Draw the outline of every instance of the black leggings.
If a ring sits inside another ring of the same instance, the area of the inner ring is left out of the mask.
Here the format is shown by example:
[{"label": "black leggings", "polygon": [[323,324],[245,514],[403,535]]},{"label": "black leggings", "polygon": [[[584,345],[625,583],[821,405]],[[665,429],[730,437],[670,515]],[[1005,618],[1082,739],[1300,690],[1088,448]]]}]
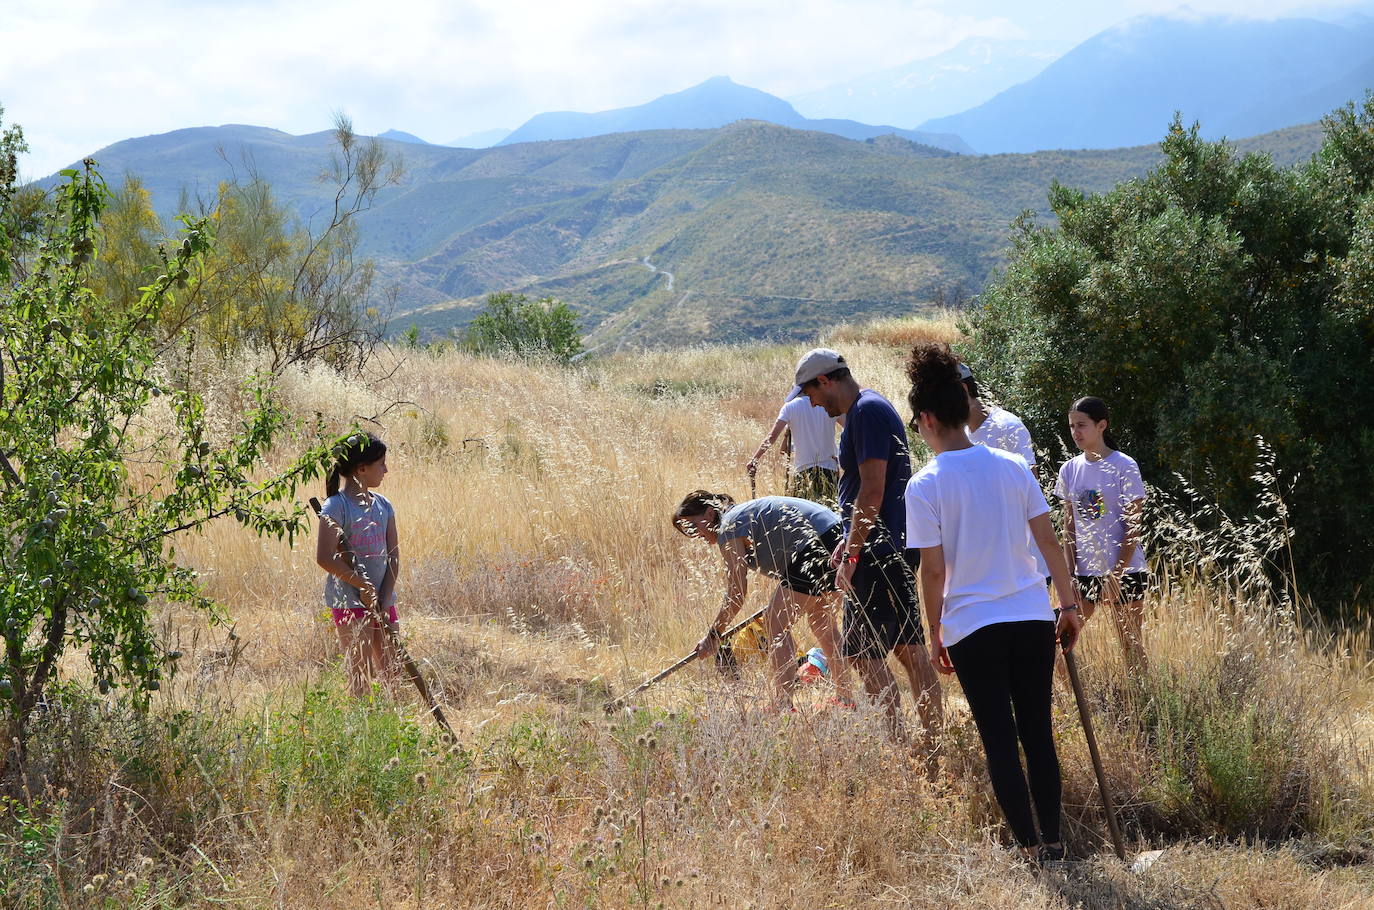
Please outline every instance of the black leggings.
[{"label": "black leggings", "polygon": [[[1061,793],[1060,771],[1053,736],[1051,714],[1052,679],[1056,650],[1054,624],[1048,621],[1000,622],[978,629],[947,649],[968,702],[983,743],[994,793],[1018,842],[1024,847],[1060,841]],[[1018,737],[1024,750],[1030,780],[1029,793],[1017,748]],[[1031,810],[1032,797],[1040,823],[1041,838],[1037,838]]]}]

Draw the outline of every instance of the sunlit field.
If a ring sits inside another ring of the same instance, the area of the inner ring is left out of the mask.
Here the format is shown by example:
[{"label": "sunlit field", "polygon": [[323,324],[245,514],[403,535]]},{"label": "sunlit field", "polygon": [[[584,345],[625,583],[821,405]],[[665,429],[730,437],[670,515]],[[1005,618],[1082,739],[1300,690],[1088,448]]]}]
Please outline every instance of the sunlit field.
[{"label": "sunlit field", "polygon": [[[187,655],[146,718],[76,695],[36,724],[37,779],[57,780],[27,817],[6,819],[0,853],[7,907],[850,907],[1328,908],[1374,906],[1374,688],[1367,635],[1303,622],[1303,614],[1240,598],[1221,580],[1161,565],[1162,591],[1148,602],[1148,676],[1129,679],[1105,614],[1088,623],[1079,658],[1130,851],[1164,851],[1133,869],[1112,856],[1087,750],[1067,684],[1056,687],[1056,726],[1065,776],[1066,841],[1079,862],[1039,872],[1015,860],[982,766],[982,752],[954,681],[944,682],[949,715],[936,779],[886,734],[876,711],[823,709],[828,682],[804,689],[796,715],[767,715],[759,663],[730,684],[710,665],[689,667],[609,718],[601,706],[689,650],[720,603],[719,555],[671,528],[672,507],[700,487],[748,498],[745,462],[774,419],[801,347],[754,346],[621,355],[562,368],[415,350],[385,352],[364,382],[321,371],[287,373],[280,390],[295,414],[372,427],[390,446],[384,493],[396,507],[403,559],[399,607],[404,638],[434,687],[461,741],[450,747],[405,682],[362,703],[348,699],[311,540],[260,541],[228,522],[177,544],[226,613],[218,626],[190,613],[165,612],[165,636]],[[906,411],[901,344],[958,336],[952,318],[834,331],[857,377]],[[209,405],[226,422],[234,418],[236,375],[216,380]],[[784,463],[770,453],[757,492],[782,493]],[[771,588],[753,577],[748,610],[760,607]]]}]

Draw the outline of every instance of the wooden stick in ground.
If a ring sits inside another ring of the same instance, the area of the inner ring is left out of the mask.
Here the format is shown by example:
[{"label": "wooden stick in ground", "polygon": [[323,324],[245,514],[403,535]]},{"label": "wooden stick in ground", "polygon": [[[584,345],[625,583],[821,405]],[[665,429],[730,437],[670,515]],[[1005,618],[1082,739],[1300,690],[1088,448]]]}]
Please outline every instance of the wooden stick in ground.
[{"label": "wooden stick in ground", "polygon": [[[695,650],[617,699],[607,702],[604,706],[605,713],[610,714],[633,697],[680,670],[697,659]],[[721,636],[721,644],[723,644],[740,631],[761,617],[767,608],[764,608],[726,630]]]},{"label": "wooden stick in ground", "polygon": [[1107,783],[1086,699],[1078,673],[1075,656],[1072,651],[1064,651],[1064,658],[1074,693],[1101,796],[1110,834],[1116,854],[1121,861],[1126,861],[1126,854],[1112,799]]},{"label": "wooden stick in ground", "polygon": [[[372,618],[386,630],[390,643],[401,662],[407,676],[416,687],[428,707],[429,712],[440,725],[452,742],[457,743],[458,739],[440,707],[435,700],[420,670],[401,641],[395,626],[384,613],[379,602],[372,605]],[[345,539],[342,528],[336,528],[339,549],[357,572],[357,567],[354,556]],[[322,523],[329,520],[322,514],[322,506],[317,498],[311,497],[308,504]]]}]

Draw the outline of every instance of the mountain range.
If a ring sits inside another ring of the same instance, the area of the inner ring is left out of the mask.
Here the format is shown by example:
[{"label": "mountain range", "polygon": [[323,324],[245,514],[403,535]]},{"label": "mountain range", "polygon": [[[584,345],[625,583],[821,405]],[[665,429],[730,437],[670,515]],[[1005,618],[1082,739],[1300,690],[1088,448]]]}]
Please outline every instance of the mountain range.
[{"label": "mountain range", "polygon": [[810,117],[841,117],[881,123],[916,124],[938,117],[956,114],[985,102],[1003,90],[1036,76],[1072,46],[1070,42],[971,38],[939,54],[878,71],[790,98],[797,110]]},{"label": "mountain range", "polygon": [[[593,343],[688,343],[703,340],[806,336],[825,323],[907,311],[958,290],[976,293],[1003,260],[1009,223],[1024,210],[1047,216],[1046,190],[1055,181],[1097,192],[1144,172],[1160,159],[1157,142],[1178,110],[1210,136],[1260,135],[1236,144],[1243,150],[1267,150],[1280,165],[1304,160],[1321,145],[1317,118],[1374,85],[1374,20],[1229,20],[1174,16],[1139,19],[1091,38],[1021,83],[960,114],[927,121],[919,132],[841,118],[807,119],[785,100],[720,77],[634,107],[596,113],[553,113],[536,116],[515,130],[465,136],[462,148],[431,144],[408,132],[390,130],[378,139],[407,163],[405,183],[385,190],[359,223],[362,252],[376,259],[382,279],[401,291],[393,325],[442,332],[469,321],[487,293],[504,290],[562,297],[579,311]],[[332,197],[316,179],[331,152],[329,132],[297,136],[261,126],[198,127],[118,142],[93,154],[113,183],[126,173],[140,175],[167,224],[185,196],[210,198],[235,173],[261,176],[304,223],[316,222]],[[992,85],[984,65],[1011,79],[1010,56],[1024,60],[1053,51],[1007,43],[967,44],[941,57],[873,77],[873,99],[894,101],[902,84]]]},{"label": "mountain range", "polygon": [[[580,313],[592,345],[631,343],[657,345],[757,338],[803,338],[830,322],[911,312],[944,293],[977,291],[1002,261],[1010,222],[1025,209],[1047,215],[1046,188],[1054,181],[1098,191],[1143,173],[1160,159],[1158,147],[966,157],[890,135],[861,141],[744,120],[718,129],[646,131],[473,150],[381,139],[387,150],[405,157],[406,181],[385,191],[359,221],[362,251],[376,259],[381,279],[401,291],[392,326],[443,333],[472,319],[487,293],[503,290],[562,297]],[[259,126],[199,127],[120,142],[93,154],[111,184],[127,173],[141,175],[164,222],[175,212],[184,189],[208,197],[235,171],[259,174],[305,223],[319,219],[333,194],[315,179],[331,152],[331,133],[294,136]],[[1241,148],[1269,150],[1281,164],[1303,160],[1320,145],[1321,128],[1311,124],[1247,141]]]},{"label": "mountain range", "polygon": [[1098,148],[1128,146],[1150,141],[1158,135],[1158,125],[1180,112],[1185,122],[1198,121],[1206,138],[1246,136],[1314,120],[1343,103],[1361,100],[1374,85],[1374,23],[1358,17],[1339,23],[1297,18],[1258,20],[1166,16],[1136,18],[1092,37],[1059,58],[1034,77],[965,112],[924,121],[919,129],[956,133],[981,153],[1020,152],[1051,148]]},{"label": "mountain range", "polygon": [[890,134],[927,145],[962,153],[973,152],[958,136],[866,124],[846,119],[809,119],[802,116],[787,101],[762,91],[737,84],[727,77],[719,76],[684,90],[661,96],[645,104],[596,113],[554,112],[536,115],[500,141],[497,145],[512,145],[526,142],[575,139],[614,133],[669,129],[712,129],[742,120],[759,120],[793,128],[819,131],[859,140]]}]

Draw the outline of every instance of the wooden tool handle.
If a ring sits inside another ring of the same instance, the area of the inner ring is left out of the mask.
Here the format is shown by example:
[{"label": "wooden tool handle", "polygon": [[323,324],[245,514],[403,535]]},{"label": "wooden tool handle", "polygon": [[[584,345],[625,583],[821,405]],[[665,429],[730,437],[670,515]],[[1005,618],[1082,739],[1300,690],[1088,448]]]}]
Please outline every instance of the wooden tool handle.
[{"label": "wooden tool handle", "polygon": [[[692,662],[697,658],[695,650],[628,692],[619,698],[604,704],[604,710],[607,714],[612,713],[621,705],[634,696],[678,671]],[[721,643],[727,641],[737,633],[762,616],[766,608],[759,610],[748,618],[734,625],[721,634]]]},{"label": "wooden tool handle", "polygon": [[1086,699],[1079,676],[1075,656],[1072,651],[1064,651],[1064,658],[1074,693],[1103,804],[1110,835],[1118,858],[1125,862],[1126,855],[1113,801],[1108,787]]}]

